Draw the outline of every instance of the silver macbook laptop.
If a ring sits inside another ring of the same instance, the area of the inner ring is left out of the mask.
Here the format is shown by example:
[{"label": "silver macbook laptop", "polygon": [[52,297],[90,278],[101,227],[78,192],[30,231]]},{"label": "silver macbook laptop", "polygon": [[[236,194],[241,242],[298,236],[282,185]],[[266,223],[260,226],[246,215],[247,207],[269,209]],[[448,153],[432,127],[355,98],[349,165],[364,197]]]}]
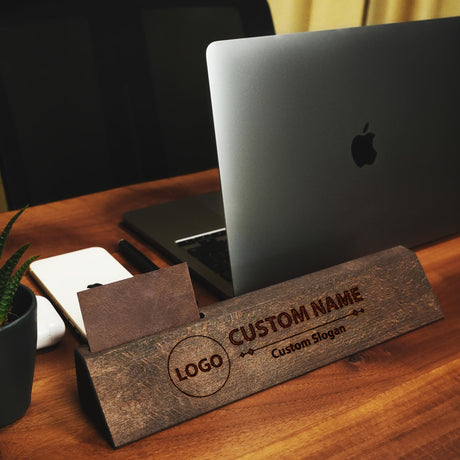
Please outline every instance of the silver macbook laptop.
[{"label": "silver macbook laptop", "polygon": [[[124,223],[176,259],[186,261],[192,270],[226,296],[237,295],[399,244],[410,247],[458,232],[460,228],[460,151],[458,138],[460,129],[460,18],[436,20],[215,42],[208,48],[207,59],[221,182],[223,205],[218,193],[133,211],[124,215]],[[220,275],[216,273],[221,255],[230,259]]]}]

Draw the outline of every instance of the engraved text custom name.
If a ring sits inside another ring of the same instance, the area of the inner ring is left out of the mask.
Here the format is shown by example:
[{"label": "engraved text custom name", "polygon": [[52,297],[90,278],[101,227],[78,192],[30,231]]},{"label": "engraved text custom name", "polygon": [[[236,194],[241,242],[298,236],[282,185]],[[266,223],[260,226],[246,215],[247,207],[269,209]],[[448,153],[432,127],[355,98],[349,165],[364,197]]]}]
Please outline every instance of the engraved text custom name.
[{"label": "engraved text custom name", "polygon": [[354,286],[349,289],[331,296],[328,296],[322,299],[311,301],[308,309],[304,304],[286,311],[282,311],[276,315],[270,316],[231,330],[228,337],[230,342],[236,346],[240,346],[247,342],[251,342],[255,340],[288,328],[294,325],[308,321],[313,317],[319,317],[353,304],[358,303],[364,300],[359,290],[359,286]]}]

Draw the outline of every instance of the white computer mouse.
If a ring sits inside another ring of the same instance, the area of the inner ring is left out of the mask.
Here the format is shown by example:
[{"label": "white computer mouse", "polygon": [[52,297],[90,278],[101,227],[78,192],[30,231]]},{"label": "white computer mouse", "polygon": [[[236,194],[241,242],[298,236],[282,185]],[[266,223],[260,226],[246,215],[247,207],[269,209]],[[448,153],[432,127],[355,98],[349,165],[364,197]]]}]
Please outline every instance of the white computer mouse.
[{"label": "white computer mouse", "polygon": [[42,296],[36,296],[37,300],[37,349],[45,348],[54,345],[60,341],[64,335],[65,331],[65,326],[64,322],[51,303],[48,299]]}]

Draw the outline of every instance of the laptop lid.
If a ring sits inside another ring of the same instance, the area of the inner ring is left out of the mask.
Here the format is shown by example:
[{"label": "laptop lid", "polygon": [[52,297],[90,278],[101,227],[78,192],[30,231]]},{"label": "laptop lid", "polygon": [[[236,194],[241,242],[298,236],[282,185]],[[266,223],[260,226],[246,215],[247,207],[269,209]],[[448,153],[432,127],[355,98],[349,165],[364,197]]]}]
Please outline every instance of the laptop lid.
[{"label": "laptop lid", "polygon": [[458,135],[460,124],[460,59],[460,18],[436,20],[216,42],[208,47],[207,58],[217,147],[234,291],[236,295],[399,244],[410,247],[460,231],[460,165]]}]

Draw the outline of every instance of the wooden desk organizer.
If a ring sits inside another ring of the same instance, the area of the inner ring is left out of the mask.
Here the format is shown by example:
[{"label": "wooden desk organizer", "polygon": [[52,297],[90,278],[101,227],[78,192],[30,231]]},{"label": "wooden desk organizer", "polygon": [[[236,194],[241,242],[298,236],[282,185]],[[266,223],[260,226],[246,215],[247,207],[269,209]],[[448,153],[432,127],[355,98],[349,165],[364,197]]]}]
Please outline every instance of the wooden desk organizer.
[{"label": "wooden desk organizer", "polygon": [[76,348],[75,355],[79,394],[82,405],[104,431],[114,447],[121,446],[288,380],[442,318],[443,314],[415,254],[403,247],[397,247],[203,308],[204,318],[191,324],[162,332],[104,351],[93,353],[86,347]]}]

